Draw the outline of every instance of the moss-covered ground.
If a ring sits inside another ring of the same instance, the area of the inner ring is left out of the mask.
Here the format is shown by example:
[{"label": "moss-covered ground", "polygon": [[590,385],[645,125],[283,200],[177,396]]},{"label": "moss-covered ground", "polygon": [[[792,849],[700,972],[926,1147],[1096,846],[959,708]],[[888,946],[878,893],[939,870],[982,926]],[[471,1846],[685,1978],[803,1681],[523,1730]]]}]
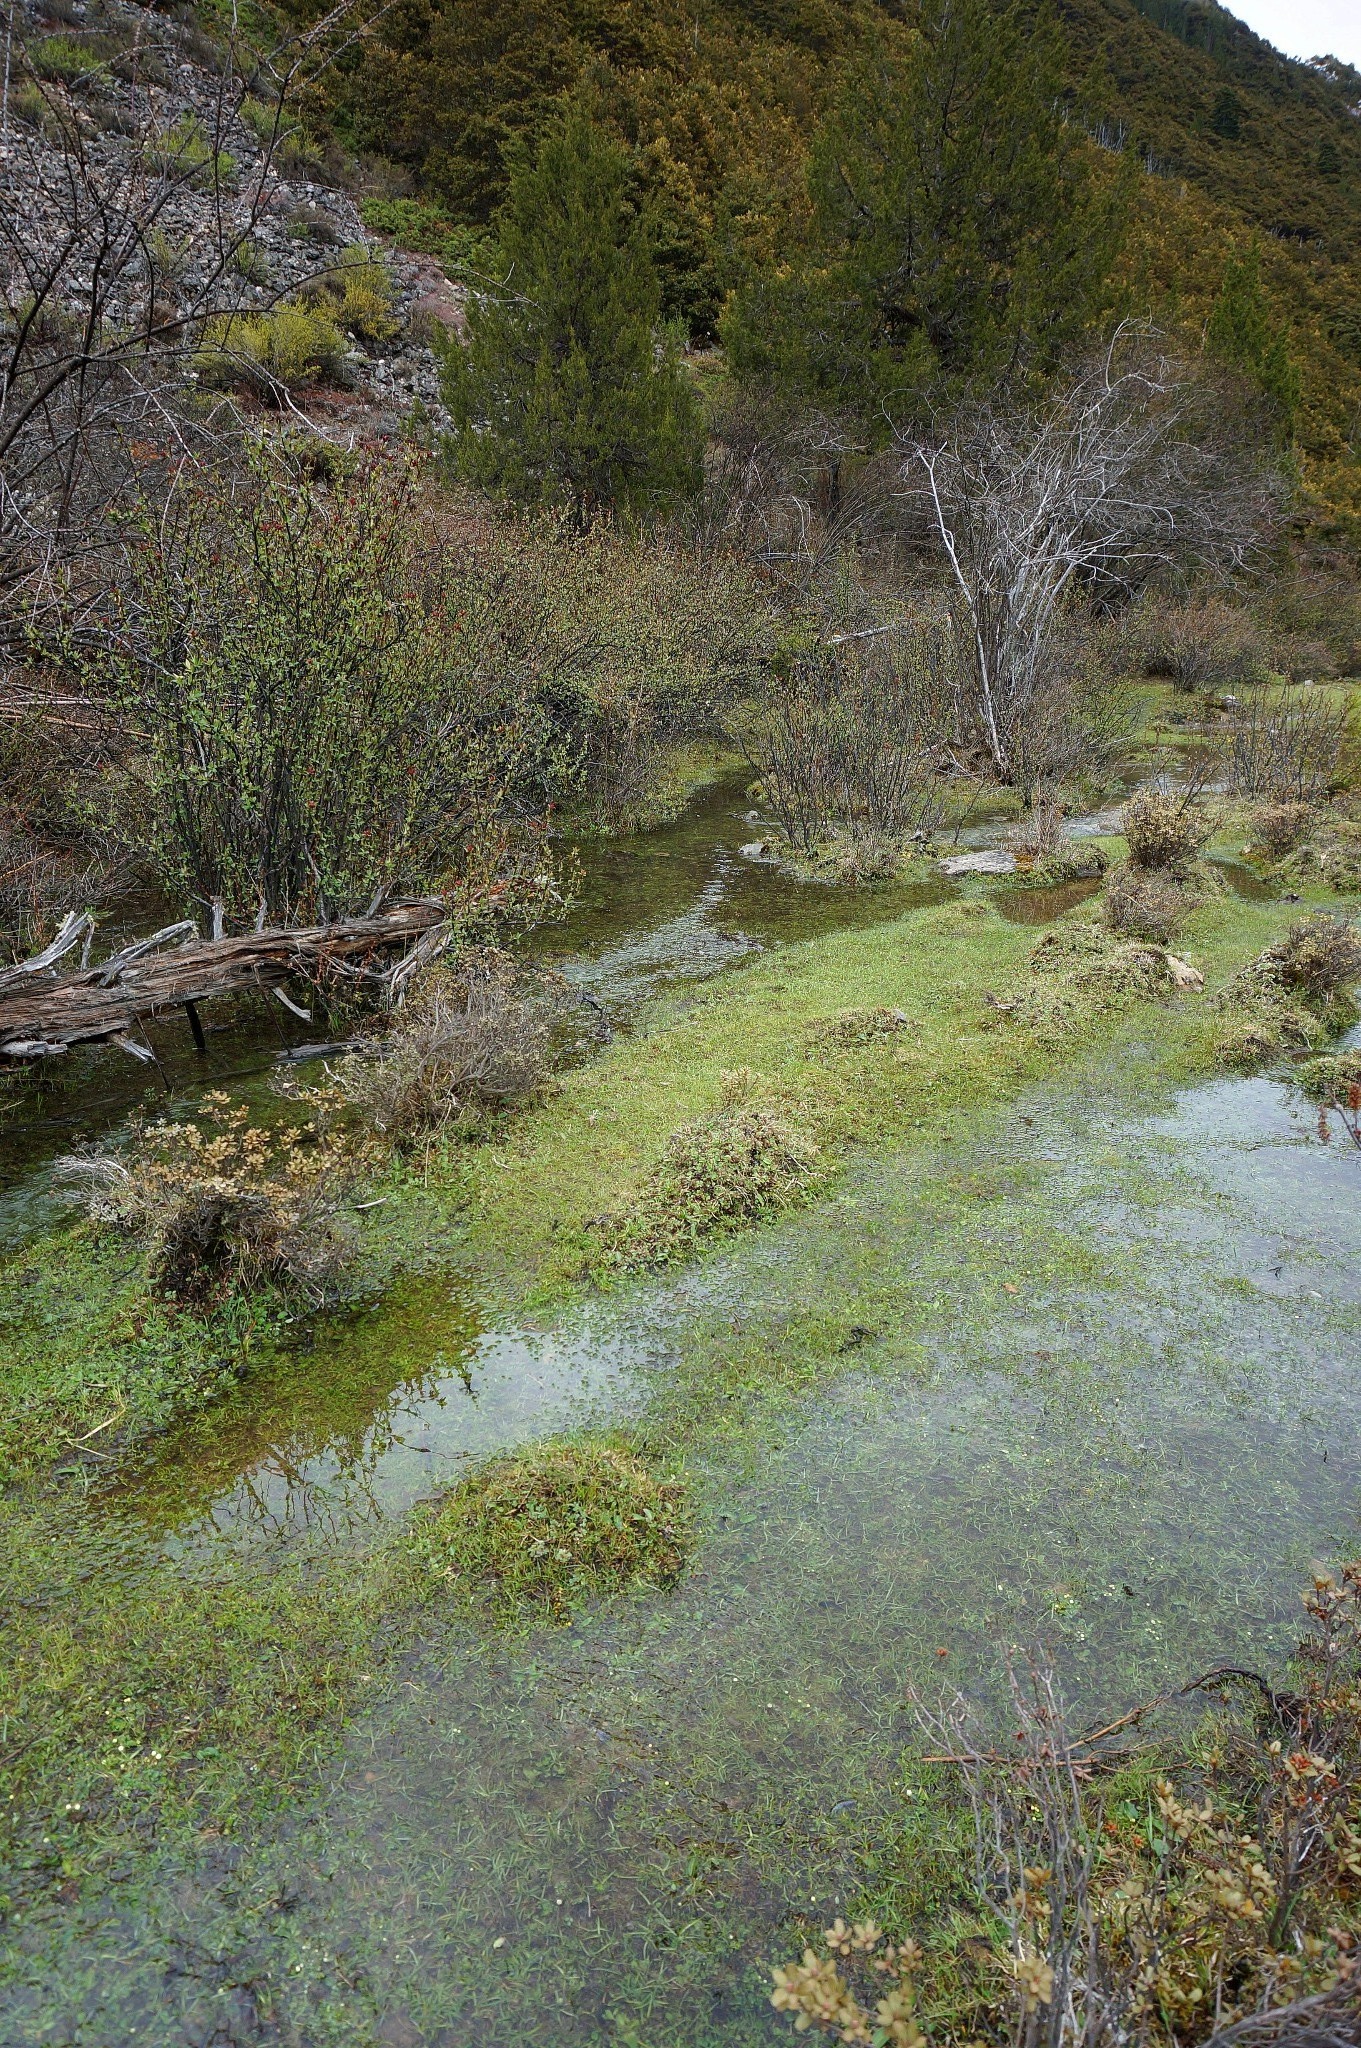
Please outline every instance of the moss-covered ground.
[{"label": "moss-covered ground", "polygon": [[[409,1270],[451,1270],[492,1319],[513,1313],[642,1333],[654,1367],[612,1427],[633,1453],[688,1479],[701,1533],[696,1567],[674,1593],[628,1592],[515,1644],[482,1635],[433,1589],[400,1516],[312,1525],[264,1548],[194,1518],[179,1537],[139,1513],[135,1481],[109,1495],[97,1428],[154,1467],[155,1437],[174,1412],[235,1381],[226,1416],[288,1375],[309,1377],[273,1307],[240,1328],[175,1321],[149,1302],[134,1250],[69,1228],[26,1246],[4,1273],[7,1356],[0,1426],[12,1476],[0,1527],[7,1614],[0,1744],[6,1777],[6,2001],[15,2042],[170,2040],[738,2043],[778,2038],[757,1965],[785,1954],[799,1914],[901,1884],[905,1792],[929,1805],[929,1783],[901,1776],[904,1676],[943,1667],[983,1686],[1001,1635],[1052,1629],[1080,1697],[1125,1702],[1195,1657],[1288,1641],[1287,1588],[1313,1548],[1344,1541],[1361,1457],[1354,1422],[1355,1312],[1337,1269],[1342,1193],[1273,1225],[1247,1137],[1204,1186],[1196,1162],[1222,1150],[1213,1111],[1200,1134],[1146,1116],[1207,1068],[1213,988],[1282,931],[1293,907],[1226,896],[1195,914],[1180,949],[1207,974],[1207,995],[1085,1009],[1058,1042],[986,1002],[1025,979],[1036,934],[979,896],[790,945],[653,1005],[636,1032],[564,1077],[554,1098],[478,1147],[441,1151],[392,1183],[368,1222],[366,1284],[402,1295]],[[737,1066],[814,1135],[840,1171],[801,1211],[724,1241],[679,1275],[619,1281],[598,1301],[592,1219],[629,1208],[676,1127],[713,1110]],[[393,1384],[390,1321],[345,1354],[351,1434],[366,1438],[365,1375],[381,1422]],[[448,1294],[421,1294],[411,1380],[438,1355]],[[894,1033],[828,1032],[829,1017],[884,1008],[909,1020]],[[212,1408],[172,1454],[212,1460]],[[306,1454],[332,1460],[322,1402]]]}]

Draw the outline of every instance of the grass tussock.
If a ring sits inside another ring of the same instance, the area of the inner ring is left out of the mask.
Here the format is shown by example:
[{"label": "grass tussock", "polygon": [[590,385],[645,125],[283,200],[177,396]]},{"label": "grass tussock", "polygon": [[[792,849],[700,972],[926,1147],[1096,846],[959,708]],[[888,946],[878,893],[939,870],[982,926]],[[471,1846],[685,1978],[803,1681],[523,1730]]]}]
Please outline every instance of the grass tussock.
[{"label": "grass tussock", "polygon": [[137,1123],[124,1151],[71,1155],[58,1163],[57,1181],[96,1224],[135,1236],[145,1245],[151,1293],[201,1311],[226,1294],[272,1281],[296,1287],[318,1304],[335,1293],[356,1250],[357,1229],[352,1206],[369,1161],[364,1149],[348,1142],[335,1124],[332,1094],[315,1091],[301,1099],[314,1110],[308,1122],[267,1129],[251,1123],[249,1110],[217,1091],[205,1097],[199,1123]]},{"label": "grass tussock", "polygon": [[1330,818],[1314,816],[1305,836],[1279,858],[1271,871],[1273,878],[1302,890],[1324,884],[1340,894],[1361,893],[1361,821],[1333,814]]},{"label": "grass tussock", "polygon": [[505,1109],[540,1094],[550,1076],[553,1027],[559,1009],[543,986],[531,994],[522,990],[516,965],[502,949],[479,947],[426,971],[374,1055],[353,1054],[338,1068],[337,1079],[347,1101],[368,1127],[396,1148],[458,1126],[474,1130],[488,1111]]},{"label": "grass tussock", "polygon": [[1355,1020],[1358,1011],[1352,990],[1361,978],[1361,932],[1350,921],[1324,912],[1298,919],[1283,938],[1245,966],[1225,984],[1216,1001],[1222,1020],[1214,1044],[1221,1063],[1248,1072],[1289,1050],[1306,1051]]},{"label": "grass tussock", "polygon": [[1163,999],[1202,986],[1201,974],[1162,946],[1125,939],[1093,922],[1060,925],[1046,933],[1032,952],[1030,979],[1005,995],[988,997],[994,1019],[1008,1018],[1023,1025],[1044,1040],[1059,1040],[1073,1035],[1098,1016],[1113,1013],[1138,1000]]},{"label": "grass tussock", "polygon": [[805,1199],[827,1172],[814,1136],[793,1116],[754,1095],[755,1077],[744,1069],[722,1076],[723,1097],[717,1111],[687,1123],[667,1137],[659,1160],[645,1178],[628,1210],[603,1220],[599,1261],[606,1269],[637,1270],[672,1263],[692,1255],[707,1238],[721,1231],[769,1219]]},{"label": "grass tussock", "polygon": [[1065,840],[1060,844],[1036,858],[1025,872],[1025,879],[1031,886],[1054,887],[1073,881],[1099,879],[1108,871],[1109,858],[1105,850],[1092,840]]},{"label": "grass tussock", "polygon": [[860,1049],[895,1039],[912,1026],[912,1020],[904,1010],[884,1005],[846,1009],[829,1018],[811,1020],[806,1028],[806,1038],[810,1051],[839,1051]]},{"label": "grass tussock", "polygon": [[525,1619],[566,1620],[577,1603],[642,1583],[664,1588],[676,1583],[690,1557],[694,1539],[682,1485],[661,1479],[624,1450],[606,1443],[543,1445],[522,1454],[496,1458],[458,1482],[421,1534],[433,1570],[483,1600],[491,1617],[501,1625]]},{"label": "grass tussock", "polygon": [[1291,1077],[1306,1096],[1321,1103],[1348,1102],[1353,1089],[1361,1084],[1361,1049],[1321,1054],[1302,1061]]}]

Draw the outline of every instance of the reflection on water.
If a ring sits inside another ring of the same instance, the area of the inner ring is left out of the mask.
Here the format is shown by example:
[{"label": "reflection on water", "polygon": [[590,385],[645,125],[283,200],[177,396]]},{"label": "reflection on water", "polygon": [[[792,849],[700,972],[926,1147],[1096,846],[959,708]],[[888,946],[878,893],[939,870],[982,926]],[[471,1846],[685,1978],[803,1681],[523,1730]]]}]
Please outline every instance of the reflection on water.
[{"label": "reflection on water", "polygon": [[159,1442],[152,1462],[103,1497],[110,1514],[193,1547],[220,1535],[273,1542],[306,1534],[334,1543],[351,1539],[363,1525],[398,1513],[460,1476],[468,1460],[567,1425],[585,1414],[635,1401],[649,1350],[637,1332],[624,1339],[590,1315],[550,1331],[488,1329],[474,1303],[446,1278],[409,1280],[375,1305],[317,1322],[303,1347],[256,1373],[236,1393]]},{"label": "reflection on water", "polygon": [[1031,925],[1050,923],[1101,890],[1101,879],[1077,879],[1053,886],[1020,887],[1009,891],[999,891],[993,899],[996,909],[1007,921]]}]

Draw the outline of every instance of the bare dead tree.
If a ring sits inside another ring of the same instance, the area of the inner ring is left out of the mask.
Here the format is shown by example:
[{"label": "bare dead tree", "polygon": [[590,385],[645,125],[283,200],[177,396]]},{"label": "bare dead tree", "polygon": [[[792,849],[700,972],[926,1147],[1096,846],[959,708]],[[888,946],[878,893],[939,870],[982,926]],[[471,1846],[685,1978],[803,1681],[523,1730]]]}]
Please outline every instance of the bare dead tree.
[{"label": "bare dead tree", "polygon": [[[117,536],[110,516],[131,478],[159,464],[170,478],[211,431],[211,409],[190,404],[193,359],[206,327],[262,299],[249,293],[242,255],[272,198],[275,156],[288,127],[285,112],[355,31],[354,0],[346,0],[305,33],[264,54],[233,32],[210,70],[183,67],[173,25],[148,12],[130,45],[110,56],[99,40],[54,72],[49,45],[19,17],[15,2],[0,150],[0,649],[80,631],[100,614],[102,580],[94,562]],[[273,111],[263,135],[242,125],[242,108],[253,93]],[[77,36],[62,36],[62,46],[85,49]]]},{"label": "bare dead tree", "polygon": [[1013,780],[1024,735],[1045,712],[1051,662],[1067,612],[1081,590],[1130,595],[1160,571],[1189,567],[1222,574],[1248,566],[1259,556],[1271,526],[1272,486],[1252,457],[1228,446],[1207,387],[1162,351],[1151,328],[1125,325],[1102,354],[1044,407],[1019,415],[987,403],[960,416],[943,434],[908,437],[901,444],[903,494],[925,502],[954,585],[961,651],[970,674],[969,718],[996,774]]}]

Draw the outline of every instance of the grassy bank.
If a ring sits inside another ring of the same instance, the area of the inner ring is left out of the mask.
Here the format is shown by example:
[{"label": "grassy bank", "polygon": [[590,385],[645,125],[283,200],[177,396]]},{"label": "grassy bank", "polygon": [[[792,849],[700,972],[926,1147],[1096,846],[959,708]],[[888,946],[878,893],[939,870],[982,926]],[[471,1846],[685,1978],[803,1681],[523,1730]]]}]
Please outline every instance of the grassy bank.
[{"label": "grassy bank", "polygon": [[[543,1305],[578,1295],[601,1277],[601,1223],[634,1212],[670,1134],[720,1105],[727,1075],[746,1069],[748,1086],[813,1139],[827,1170],[858,1147],[886,1148],[974,1124],[1112,1026],[1135,998],[1126,990],[1068,990],[1060,1031],[1009,1015],[988,1000],[1031,986],[1035,928],[1010,921],[982,894],[858,931],[836,933],[755,958],[702,991],[655,1006],[646,1028],[562,1077],[544,1106],[501,1125],[483,1145],[445,1144],[392,1175],[367,1221],[356,1291],[371,1294],[400,1270],[442,1265],[462,1272],[488,1301]],[[287,1306],[270,1294],[228,1302],[205,1318],[169,1309],[150,1294],[137,1246],[79,1223],[52,1233],[10,1258],[0,1278],[0,1320],[10,1361],[0,1398],[0,1471],[21,1472],[88,1453],[95,1468],[207,1401],[276,1351]],[[1157,1017],[1166,1059],[1186,1074],[1210,1062],[1213,991],[1299,914],[1293,906],[1224,898],[1194,914],[1179,948],[1206,974],[1206,994],[1176,998]]]}]

